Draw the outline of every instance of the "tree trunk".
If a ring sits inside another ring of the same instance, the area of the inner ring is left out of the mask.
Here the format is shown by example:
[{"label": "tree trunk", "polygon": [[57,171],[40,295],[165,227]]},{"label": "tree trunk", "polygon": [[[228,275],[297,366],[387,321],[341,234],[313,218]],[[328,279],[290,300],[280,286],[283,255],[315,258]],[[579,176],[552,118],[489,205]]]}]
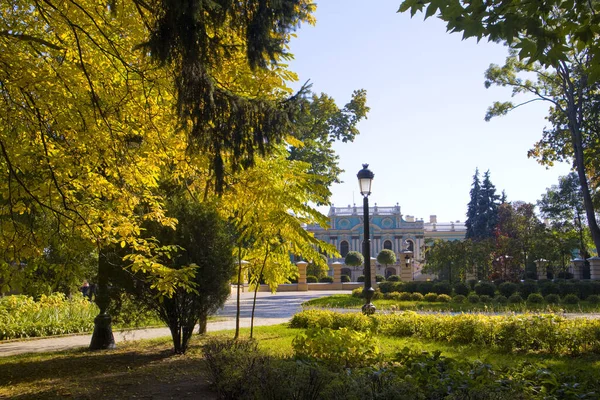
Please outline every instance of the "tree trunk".
[{"label": "tree trunk", "polygon": [[236,326],[235,330],[234,339],[235,340],[239,338],[240,323],[240,301],[241,293],[240,295],[241,287],[240,289],[242,272],[241,255],[241,249],[242,248],[238,247],[238,279],[237,283],[236,304]]}]

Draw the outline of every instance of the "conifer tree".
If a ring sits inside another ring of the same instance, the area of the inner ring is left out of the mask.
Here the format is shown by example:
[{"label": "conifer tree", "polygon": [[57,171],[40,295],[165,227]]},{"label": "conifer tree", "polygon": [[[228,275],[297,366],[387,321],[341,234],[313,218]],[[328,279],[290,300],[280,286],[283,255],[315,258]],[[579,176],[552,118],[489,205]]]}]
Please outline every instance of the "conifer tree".
[{"label": "conifer tree", "polygon": [[480,193],[480,184],[479,173],[478,168],[476,168],[470,193],[470,202],[468,203],[467,218],[465,224],[467,229],[466,236],[467,239],[475,238],[475,229],[477,217],[478,205]]},{"label": "conifer tree", "polygon": [[496,189],[490,179],[490,172],[489,170],[484,173],[484,178],[481,185],[477,216],[478,219],[476,233],[477,237],[482,238],[487,238],[492,237],[498,222],[498,203],[500,196],[496,194]]}]

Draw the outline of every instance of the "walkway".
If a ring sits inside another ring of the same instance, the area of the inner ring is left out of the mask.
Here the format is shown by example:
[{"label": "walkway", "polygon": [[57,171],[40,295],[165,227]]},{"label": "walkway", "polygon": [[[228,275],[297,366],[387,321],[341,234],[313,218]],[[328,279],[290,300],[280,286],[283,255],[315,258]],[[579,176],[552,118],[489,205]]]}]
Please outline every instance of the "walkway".
[{"label": "walkway", "polygon": [[[306,292],[283,292],[274,294],[263,292],[257,293],[257,300],[254,325],[259,326],[273,325],[287,322],[296,313],[302,309],[301,304],[309,299],[336,294],[347,294],[351,291],[308,291]],[[57,351],[89,346],[91,339],[91,334],[49,338],[34,338],[25,340],[0,343],[0,357],[26,353]],[[234,294],[216,315],[227,319],[207,323],[207,331],[215,331],[235,329],[236,300]],[[144,329],[114,332],[116,344],[120,342],[170,336],[169,328],[154,328],[152,329]],[[241,293],[240,322],[241,327],[249,327],[251,314],[253,293]]]}]

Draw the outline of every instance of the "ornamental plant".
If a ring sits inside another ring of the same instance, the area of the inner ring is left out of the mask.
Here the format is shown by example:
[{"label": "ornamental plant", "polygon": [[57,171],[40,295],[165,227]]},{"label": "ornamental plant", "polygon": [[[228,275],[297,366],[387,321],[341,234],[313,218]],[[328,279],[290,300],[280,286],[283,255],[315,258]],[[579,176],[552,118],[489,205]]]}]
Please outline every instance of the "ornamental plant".
[{"label": "ornamental plant", "polygon": [[438,295],[435,293],[428,293],[424,296],[424,300],[428,302],[433,302],[437,301],[437,299]]}]

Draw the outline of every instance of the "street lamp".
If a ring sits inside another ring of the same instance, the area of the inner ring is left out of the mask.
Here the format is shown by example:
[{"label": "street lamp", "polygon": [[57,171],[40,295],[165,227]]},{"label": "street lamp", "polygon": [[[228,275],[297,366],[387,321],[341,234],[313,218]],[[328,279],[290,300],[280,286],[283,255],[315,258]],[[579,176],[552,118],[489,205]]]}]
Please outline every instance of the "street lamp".
[{"label": "street lamp", "polygon": [[[411,261],[413,253],[414,252],[410,250],[410,245],[408,241],[406,239],[404,242],[404,251],[403,249],[402,253],[404,256],[404,261],[406,265],[406,269],[411,267]],[[414,270],[412,270],[413,282],[414,280]]]},{"label": "street lamp", "polygon": [[370,315],[376,312],[376,308],[371,302],[375,291],[372,286],[371,275],[371,267],[370,262],[371,258],[370,251],[369,222],[369,212],[368,197],[371,193],[371,185],[374,177],[374,173],[368,169],[368,164],[363,164],[363,168],[358,172],[357,176],[359,183],[360,192],[363,196],[364,235],[363,248],[364,266],[365,276],[363,294],[365,298],[365,304],[362,308],[362,312],[366,315]]}]

